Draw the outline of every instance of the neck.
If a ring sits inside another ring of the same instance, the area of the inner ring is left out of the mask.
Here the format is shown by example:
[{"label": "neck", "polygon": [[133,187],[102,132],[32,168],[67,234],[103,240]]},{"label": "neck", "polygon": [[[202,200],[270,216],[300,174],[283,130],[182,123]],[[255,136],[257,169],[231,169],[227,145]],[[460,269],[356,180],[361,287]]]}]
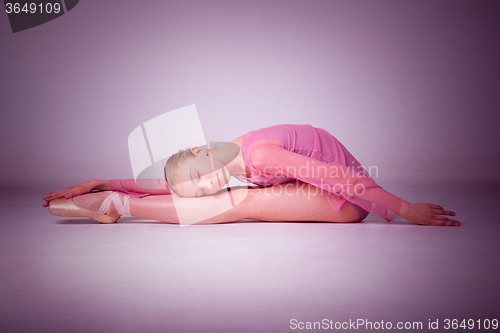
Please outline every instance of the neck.
[{"label": "neck", "polygon": [[241,138],[238,139],[219,148],[212,149],[212,153],[214,157],[220,160],[225,166],[229,172],[230,176],[239,175],[247,175],[248,169],[244,161],[241,151],[240,147],[241,143]]}]

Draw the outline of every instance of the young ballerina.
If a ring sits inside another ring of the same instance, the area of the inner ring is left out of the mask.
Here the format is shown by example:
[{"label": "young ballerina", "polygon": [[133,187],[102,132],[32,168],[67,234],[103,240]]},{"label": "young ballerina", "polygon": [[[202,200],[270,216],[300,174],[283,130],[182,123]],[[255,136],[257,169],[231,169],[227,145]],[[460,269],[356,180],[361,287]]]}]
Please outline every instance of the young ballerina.
[{"label": "young ballerina", "polygon": [[[410,203],[382,189],[343,145],[325,130],[307,125],[277,125],[251,132],[222,147],[210,150],[196,147],[182,151],[170,157],[165,166],[165,179],[151,180],[147,186],[138,186],[134,180],[91,181],[53,192],[44,199],[52,214],[63,216],[81,216],[93,218],[101,222],[116,222],[121,215],[129,215],[173,223],[180,223],[175,210],[183,207],[203,210],[218,204],[221,194],[217,194],[229,180],[231,176],[262,186],[279,186],[280,191],[262,191],[258,188],[248,190],[248,194],[239,205],[214,217],[205,220],[200,223],[215,223],[230,222],[248,218],[270,221],[301,221],[354,222],[363,220],[369,212],[377,214],[390,222],[398,215],[415,224],[456,226],[461,223],[446,216],[455,216],[454,212],[444,210],[441,206],[425,203]],[[242,190],[233,190],[232,195],[236,197],[243,195]],[[89,193],[94,190],[117,191],[109,194],[105,192]],[[172,192],[181,197],[172,202]]]}]

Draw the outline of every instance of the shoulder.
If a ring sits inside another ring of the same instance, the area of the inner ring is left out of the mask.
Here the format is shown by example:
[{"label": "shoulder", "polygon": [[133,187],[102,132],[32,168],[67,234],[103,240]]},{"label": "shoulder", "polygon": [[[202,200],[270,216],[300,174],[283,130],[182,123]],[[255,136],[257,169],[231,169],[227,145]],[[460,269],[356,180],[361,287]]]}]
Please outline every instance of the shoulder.
[{"label": "shoulder", "polygon": [[267,139],[271,139],[278,140],[285,144],[292,138],[296,137],[297,133],[301,133],[305,130],[310,131],[311,128],[314,128],[310,125],[304,125],[284,124],[279,125],[275,125],[267,127],[252,131],[242,136],[244,141],[249,145],[254,143],[252,142]]},{"label": "shoulder", "polygon": [[279,151],[283,151],[284,149],[283,144],[278,140],[260,140],[255,142],[255,144],[248,151],[249,162],[255,167],[257,167],[260,165],[265,165],[269,163],[277,156]]}]

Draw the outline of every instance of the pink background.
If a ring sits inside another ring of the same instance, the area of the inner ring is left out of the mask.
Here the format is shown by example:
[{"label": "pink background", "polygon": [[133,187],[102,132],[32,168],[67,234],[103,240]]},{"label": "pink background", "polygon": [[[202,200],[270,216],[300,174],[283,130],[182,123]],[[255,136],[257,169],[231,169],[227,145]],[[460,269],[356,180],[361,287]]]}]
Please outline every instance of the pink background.
[{"label": "pink background", "polygon": [[231,140],[251,130],[279,123],[307,123],[330,130],[364,165],[378,165],[381,179],[399,173],[439,180],[497,180],[500,161],[497,150],[500,133],[497,128],[500,106],[499,87],[500,57],[498,3],[493,1],[127,1],[85,1],[60,18],[30,30],[12,35],[6,14],[0,16],[1,144],[0,184],[7,186],[17,185],[64,186],[92,178],[132,178],[126,138],[136,126],[162,113],[196,103],[207,140]]},{"label": "pink background", "polygon": [[[165,1],[83,0],[66,15],[38,27],[13,35],[6,15],[0,12],[0,187],[0,332],[232,332],[290,332],[289,319],[304,321],[364,319],[374,321],[439,321],[442,332],[444,319],[499,319],[500,289],[498,198],[500,81],[500,6],[498,1],[423,0],[317,1]],[[229,141],[251,130],[280,123],[309,123],[332,132],[366,166],[379,166],[379,184],[410,202],[433,202],[455,211],[463,226],[457,228],[416,226],[399,218],[389,223],[371,213],[363,223],[259,223],[252,221],[186,228],[126,216],[114,225],[100,225],[94,220],[51,216],[42,205],[42,197],[50,191],[92,178],[131,178],[127,141],[130,131],[159,114],[195,103],[208,141]]]}]

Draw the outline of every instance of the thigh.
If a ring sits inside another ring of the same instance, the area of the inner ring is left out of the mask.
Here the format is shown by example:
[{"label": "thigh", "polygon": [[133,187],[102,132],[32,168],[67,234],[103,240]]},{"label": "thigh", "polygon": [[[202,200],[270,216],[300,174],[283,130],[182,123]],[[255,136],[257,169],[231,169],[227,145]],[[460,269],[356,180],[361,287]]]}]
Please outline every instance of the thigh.
[{"label": "thigh", "polygon": [[359,215],[349,202],[345,202],[337,213],[333,211],[326,197],[320,189],[312,185],[297,181],[287,183],[265,188],[251,189],[243,202],[234,208],[239,211],[241,218],[248,218],[266,221],[306,221],[329,222],[357,222],[359,219]]}]

